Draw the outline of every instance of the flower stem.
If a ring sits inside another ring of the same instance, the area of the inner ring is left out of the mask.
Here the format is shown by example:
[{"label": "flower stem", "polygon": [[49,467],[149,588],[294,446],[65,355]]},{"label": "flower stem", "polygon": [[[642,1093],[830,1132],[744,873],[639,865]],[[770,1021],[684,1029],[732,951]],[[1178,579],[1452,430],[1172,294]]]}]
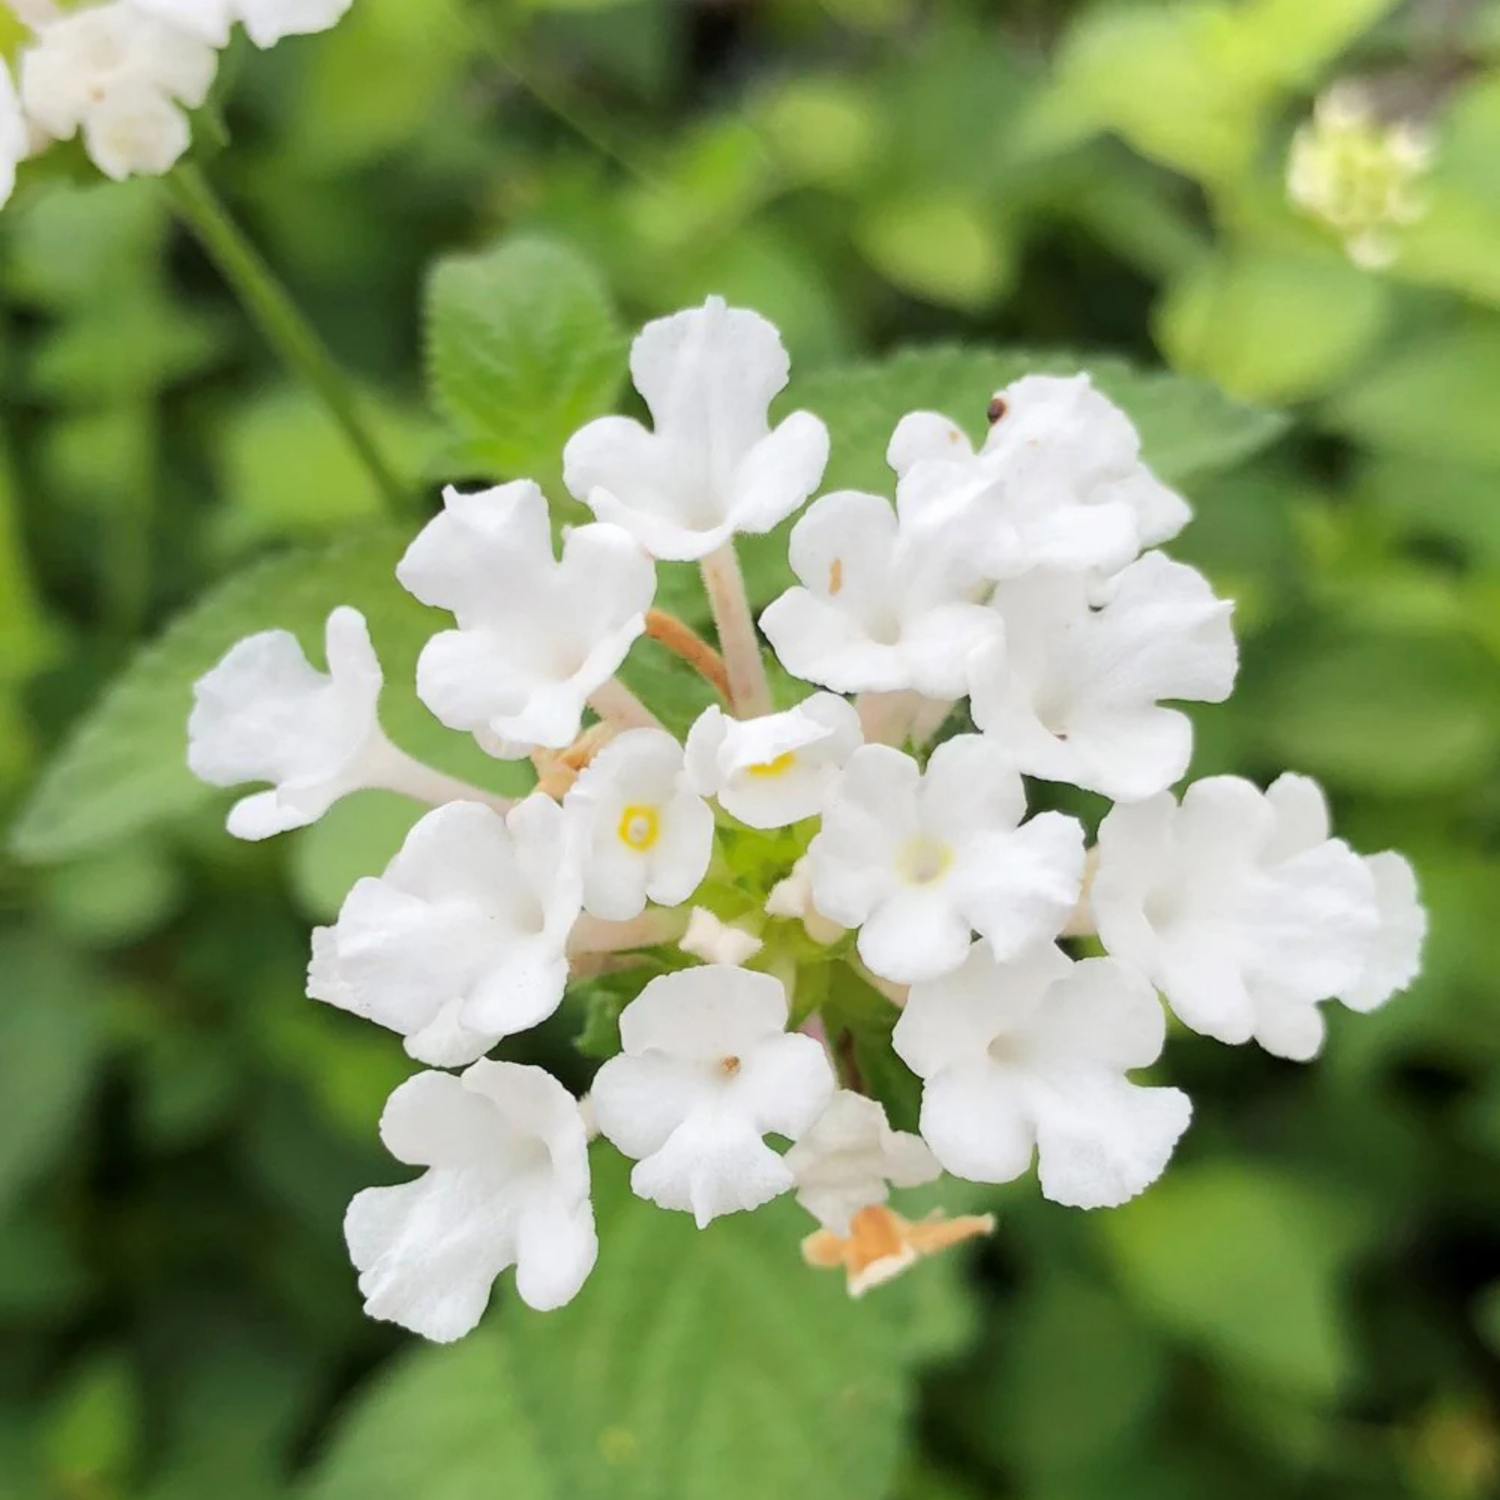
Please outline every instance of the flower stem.
[{"label": "flower stem", "polygon": [[620,730],[639,728],[662,728],[660,721],[640,699],[617,678],[613,678],[596,690],[589,698],[589,705],[599,716]]},{"label": "flower stem", "polygon": [[390,508],[404,511],[410,491],[385,458],[358,407],[352,385],[319,336],[195,165],[185,162],[164,178],[178,216],[195,236],[280,359],[303,376],[323,402]]},{"label": "flower stem", "polygon": [[725,664],[718,652],[682,621],[668,612],[653,608],[646,613],[647,635],[683,660],[703,677],[727,700],[730,696],[729,683]]},{"label": "flower stem", "polygon": [[732,540],[700,561],[702,576],[714,619],[727,676],[730,700],[736,716],[744,720],[769,713],[773,705],[744,581]]},{"label": "flower stem", "polygon": [[481,802],[504,814],[514,805],[514,799],[503,797],[446,774],[412,757],[382,736],[367,750],[363,770],[364,784],[372,788],[390,791],[436,807],[455,801]]}]

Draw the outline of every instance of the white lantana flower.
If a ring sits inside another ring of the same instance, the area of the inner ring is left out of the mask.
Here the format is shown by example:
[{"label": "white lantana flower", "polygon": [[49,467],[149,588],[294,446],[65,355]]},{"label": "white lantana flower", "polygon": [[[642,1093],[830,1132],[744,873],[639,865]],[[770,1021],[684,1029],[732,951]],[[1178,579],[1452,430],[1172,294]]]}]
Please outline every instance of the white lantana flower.
[{"label": "white lantana flower", "polygon": [[904,523],[951,528],[978,576],[997,580],[1016,577],[1034,568],[1118,570],[1144,549],[1174,537],[1192,516],[1186,502],[1160,482],[1141,460],[1139,436],[1129,418],[1081,374],[1073,377],[1027,376],[998,392],[991,402],[992,427],[982,450],[976,454],[947,420],[925,412],[906,417],[893,436],[888,456],[902,466],[897,505]]},{"label": "white lantana flower", "polygon": [[471,1063],[503,1037],[527,1030],[549,1017],[561,1003],[568,972],[566,943],[580,912],[582,879],[578,835],[561,808],[546,796],[533,795],[504,815],[474,802],[451,802],[419,820],[382,876],[362,878],[350,891],[335,926],[316,931],[307,992],[313,997],[362,1016],[403,1035],[408,1054],[435,1067]]},{"label": "white lantana flower", "polygon": [[405,1185],[367,1189],[355,1195],[346,1214],[345,1233],[368,1316],[402,1326],[436,1342],[449,1342],[473,1330],[485,1310],[495,1278],[514,1264],[519,1297],[534,1309],[549,1310],[571,1301],[591,1271],[597,1255],[585,1126],[577,1102],[543,1068],[482,1060],[459,1076],[428,1072],[406,1080],[390,1097],[381,1120],[381,1139],[396,1159],[428,1170]]},{"label": "white lantana flower", "polygon": [[924,1080],[921,1133],[945,1169],[970,1181],[1011,1182],[1029,1169],[1035,1152],[1043,1195],[1068,1207],[1115,1207],[1135,1196],[1159,1176],[1191,1117],[1191,1102],[1179,1089],[1136,1086],[1124,1075],[1157,1061],[1165,1040],[1165,1017],[1150,983],[1128,965],[1106,958],[1073,963],[1054,944],[1041,944],[1008,963],[998,963],[991,948],[977,943],[960,969],[941,979],[913,986],[892,1038],[896,1052]]},{"label": "white lantana flower", "polygon": [[641,914],[648,901],[673,907],[687,900],[702,882],[712,857],[715,825],[712,809],[693,789],[686,777],[682,746],[664,730],[637,729],[621,733],[599,752],[568,793],[564,805],[587,824],[589,844],[584,873],[583,906],[594,918],[625,922]]},{"label": "white lantana flower", "polygon": [[1215,598],[1206,580],[1193,569],[1154,551],[1136,561],[1108,583],[1100,607],[1093,607],[1099,592],[1086,575],[1038,571],[997,587],[992,604],[1004,621],[1004,640],[982,649],[970,660],[971,706],[975,723],[1007,748],[1021,772],[1086,788],[1118,800],[1138,800],[1163,790],[1186,773],[1192,753],[1192,722],[1181,712],[1160,706],[1160,699],[1221,702],[1232,690],[1239,655],[1229,620],[1233,605]]},{"label": "white lantana flower", "polygon": [[785,668],[798,677],[841,692],[915,691],[934,698],[954,699],[968,691],[964,665],[973,649],[1000,636],[999,619],[974,600],[966,570],[955,564],[948,546],[913,538],[900,527],[894,507],[876,495],[842,490],[818,499],[798,522],[790,536],[789,561],[802,586],[790,589],[763,612],[760,624]]},{"label": "white lantana flower", "polygon": [[770,402],[788,381],[789,361],[776,328],[756,313],[727,307],[721,298],[710,297],[704,306],[649,323],[635,340],[630,360],[632,379],[655,419],[652,432],[627,417],[609,416],[590,423],[572,437],[563,453],[566,486],[601,519],[627,528],[657,559],[698,560],[718,550],[738,532],[766,533],[802,505],[815,490],[828,460],[829,440],[823,423],[807,412],[793,413],[772,430],[766,418]]},{"label": "white lantana flower", "polygon": [[792,1169],[762,1138],[770,1132],[796,1140],[818,1118],[833,1096],[836,1081],[823,1047],[810,1037],[785,1031],[788,1014],[786,991],[774,976],[714,965],[658,976],[623,1012],[619,1021],[623,1052],[599,1069],[591,1095],[600,1130],[618,1149],[638,1161],[630,1179],[635,1193],[665,1208],[692,1212],[700,1228],[721,1214],[758,1207],[794,1186]]},{"label": "white lantana flower", "polygon": [[359,788],[383,784],[382,772],[396,754],[380,729],[376,713],[383,678],[362,614],[345,606],[329,615],[325,637],[328,674],[311,667],[295,637],[284,629],[260,633],[238,642],[214,668],[194,685],[195,705],[189,720],[188,765],[195,775],[212,785],[226,787],[249,781],[272,781],[274,789],[241,799],[229,813],[228,828],[237,837],[256,840],[315,822],[340,797]]},{"label": "white lantana flower", "polygon": [[735,967],[745,964],[762,949],[763,943],[754,933],[723,920],[706,908],[696,907],[691,911],[687,928],[678,945],[679,949],[709,964]]},{"label": "white lantana flower", "polygon": [[846,927],[859,927],[858,954],[875,974],[900,984],[935,978],[961,965],[977,930],[1005,960],[1058,934],[1078,899],[1084,868],[1083,830],[1076,820],[1051,811],[1022,824],[1026,809],[1023,784],[1003,748],[986,738],[965,734],[937,746],[924,773],[913,758],[882,744],[862,747],[849,760],[826,805],[822,825],[808,849],[817,911]]},{"label": "white lantana flower", "polygon": [[[1428,920],[1421,904],[1415,874],[1408,860],[1392,850],[1362,858],[1375,886],[1377,929],[1355,984],[1339,992],[1336,998],[1352,1009],[1367,1014],[1409,986],[1419,973]],[[1282,776],[1267,790],[1266,798],[1277,814],[1276,856],[1283,859],[1321,846],[1332,837],[1327,801],[1319,785],[1309,777],[1289,773]]]},{"label": "white lantana flower", "polygon": [[1153,981],[1186,1026],[1229,1044],[1252,1040],[1279,1056],[1305,1061],[1319,1051],[1325,1027],[1317,1005],[1326,998],[1361,994],[1360,985],[1375,949],[1381,919],[1375,874],[1340,840],[1312,837],[1301,778],[1283,779],[1266,795],[1241,778],[1220,775],[1190,785],[1179,806],[1170,793],[1114,809],[1101,825],[1091,901],[1100,936],[1111,953],[1137,966]]},{"label": "white lantana flower", "polygon": [[914,1187],[937,1179],[942,1170],[929,1147],[919,1136],[893,1130],[879,1101],[841,1089],[809,1130],[791,1148],[783,1159],[795,1178],[797,1202],[830,1231],[844,1237],[850,1233],[851,1220],[860,1209],[888,1200],[890,1187]]},{"label": "white lantana flower", "polygon": [[169,169],[186,149],[191,135],[184,111],[203,105],[217,68],[217,52],[205,41],[148,13],[130,0],[112,0],[105,4],[77,9],[39,27],[35,40],[23,52],[20,65],[20,95],[28,118],[54,139],[70,139],[81,129],[87,150],[102,172],[117,179],[136,173],[159,174]]},{"label": "white lantana flower", "polygon": [[539,486],[524,479],[480,493],[444,492],[445,509],[417,537],[397,567],[397,578],[419,601],[452,612],[459,628],[434,635],[422,652],[418,667],[418,696],[446,726],[470,731],[489,753],[514,759],[534,747],[563,748],[577,736],[587,699],[609,682],[642,631],[655,591],[655,566],[628,534],[616,526],[592,524],[568,532],[560,561],[554,556],[548,506]]},{"label": "white lantana flower", "polygon": [[817,814],[844,763],[863,741],[858,712],[843,698],[819,692],[788,711],[743,721],[731,718],[716,706],[705,710],[691,728],[686,744],[686,766],[689,779],[700,795],[716,797],[726,811],[752,828],[781,828]]},{"label": "white lantana flower", "polygon": [[256,47],[269,48],[290,35],[312,34],[332,28],[349,10],[353,0],[134,0],[139,7],[190,32],[217,48],[228,45],[233,24],[240,21]]},{"label": "white lantana flower", "polygon": [[14,190],[18,165],[30,153],[30,133],[9,68],[4,60],[0,58],[0,207],[8,202]]}]

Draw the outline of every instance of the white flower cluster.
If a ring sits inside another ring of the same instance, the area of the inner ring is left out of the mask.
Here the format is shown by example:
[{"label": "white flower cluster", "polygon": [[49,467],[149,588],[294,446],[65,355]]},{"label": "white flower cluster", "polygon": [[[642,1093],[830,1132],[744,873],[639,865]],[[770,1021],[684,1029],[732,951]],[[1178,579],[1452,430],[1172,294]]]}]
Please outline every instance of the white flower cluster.
[{"label": "white flower cluster", "polygon": [[16,81],[0,59],[0,205],[10,198],[19,162],[55,141],[69,140],[80,134],[91,161],[110,178],[164,174],[182,157],[191,142],[187,112],[204,104],[218,68],[218,50],[228,45],[236,21],[258,47],[269,48],[287,36],[327,30],[345,14],[353,0],[111,0],[62,11],[50,0],[17,0],[12,7],[33,33],[20,51]]},{"label": "white flower cluster", "polygon": [[[544,495],[529,480],[447,499],[396,569],[402,585],[455,621],[421,652],[416,692],[435,715],[497,757],[534,761],[537,789],[516,803],[452,782],[397,751],[377,723],[381,673],[360,615],[341,608],[328,621],[326,675],[281,631],[242,641],[198,684],[189,763],[211,783],[271,782],[230,812],[231,831],[252,839],[309,823],[350,790],[384,786],[432,803],[384,874],[357,882],[334,925],[314,933],[309,994],[400,1033],[411,1056],[431,1067],[396,1090],[382,1122],[386,1145],[423,1176],[356,1196],[345,1227],[370,1314],[446,1340],[475,1325],[497,1273],[513,1263],[524,1300],[548,1308],[574,1296],[596,1259],[587,1142],[594,1129],[632,1160],[636,1193],[706,1223],[790,1192],[823,1226],[805,1247],[811,1263],[846,1266],[856,1291],[991,1221],[906,1221],[884,1206],[889,1191],[950,1173],[981,1183],[1010,1182],[1036,1162],[1044,1195],[1083,1208],[1122,1204],[1159,1176],[1190,1119],[1186,1095],[1130,1077],[1160,1058],[1168,1005],[1194,1031],[1301,1059],[1319,1049],[1325,999],[1368,1011],[1415,976],[1424,927],[1410,866],[1394,853],[1363,859],[1331,836],[1320,790],[1292,775],[1265,791],[1228,776],[1169,791],[1189,766],[1191,723],[1166,701],[1224,699],[1236,672],[1229,608],[1194,570],[1152,549],[1183,527],[1189,508],[1144,466],[1135,428],[1086,378],[1025,377],[995,395],[981,450],[944,416],[908,415],[889,446],[896,500],[844,490],[817,498],[790,530],[794,585],[759,620],[785,671],[821,689],[775,712],[733,539],[786,522],[818,488],[830,447],[826,428],[808,413],[767,421],[789,361],[771,324],[714,300],[646,327],[631,366],[655,426],[613,416],[589,424],[566,445],[565,482],[599,519],[554,536]],[[546,1072],[484,1055],[557,1011],[570,979],[637,961],[652,975],[619,1016],[620,1045],[581,1104]],[[874,1004],[900,1007],[889,1045],[921,1082],[920,1137],[896,1131],[817,1008],[829,965],[851,968]],[[679,743],[615,675],[643,635],[702,671],[724,694]],[[723,656],[654,603],[657,560],[700,562]],[[1025,776],[1087,788],[1114,799],[1090,852],[1081,823],[1056,811],[1028,816]],[[965,697],[978,732],[940,733]]]},{"label": "white flower cluster", "polygon": [[1412,120],[1381,120],[1368,88],[1352,80],[1336,84],[1317,99],[1313,116],[1295,131],[1287,161],[1287,194],[1293,206],[1325,224],[1341,238],[1352,262],[1368,270],[1384,269],[1399,259],[1401,230],[1420,221],[1429,207],[1425,184],[1436,156],[1430,132]]}]

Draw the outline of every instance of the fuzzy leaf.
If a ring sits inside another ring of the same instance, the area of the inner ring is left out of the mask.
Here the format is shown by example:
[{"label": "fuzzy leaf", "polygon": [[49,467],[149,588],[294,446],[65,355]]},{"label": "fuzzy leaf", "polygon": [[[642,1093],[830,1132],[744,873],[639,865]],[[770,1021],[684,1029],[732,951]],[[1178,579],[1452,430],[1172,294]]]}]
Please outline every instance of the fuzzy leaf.
[{"label": "fuzzy leaf", "polygon": [[46,863],[105,846],[154,823],[192,810],[218,795],[195,780],[186,768],[186,724],[192,701],[191,685],[243,636],[275,627],[293,630],[316,666],[322,664],[321,632],[328,613],[339,604],[353,604],[365,613],[387,677],[381,717],[394,740],[450,771],[479,777],[494,786],[515,775],[478,752],[467,737],[441,728],[411,690],[416,657],[428,637],[443,625],[446,618],[419,605],[397,585],[392,573],[407,538],[384,527],[325,549],[287,554],[259,564],[227,580],[144,650],[78,725],[23,810],[10,839],[18,858]]},{"label": "fuzzy leaf", "polygon": [[571,247],[540,238],[513,238],[488,251],[444,260],[433,269],[427,292],[427,359],[432,402],[451,425],[464,470],[498,478],[557,476],[563,444],[579,425],[611,408],[624,376],[625,339],[606,288],[593,267]]},{"label": "fuzzy leaf", "polygon": [[388,1373],[345,1421],[306,1490],[308,1500],[405,1500],[418,1490],[430,1500],[501,1494],[523,1500],[737,1500],[784,1492],[859,1500],[882,1500],[892,1483],[911,1400],[907,1370],[938,1352],[927,1335],[940,1312],[931,1300],[957,1263],[927,1264],[862,1303],[849,1300],[838,1276],[804,1268],[797,1244],[813,1223],[788,1200],[717,1222],[700,1234],[686,1215],[665,1213],[629,1196],[625,1162],[596,1151],[596,1205],[603,1249],[598,1266],[574,1303],[557,1312],[537,1315],[514,1302],[464,1344],[414,1353]]}]

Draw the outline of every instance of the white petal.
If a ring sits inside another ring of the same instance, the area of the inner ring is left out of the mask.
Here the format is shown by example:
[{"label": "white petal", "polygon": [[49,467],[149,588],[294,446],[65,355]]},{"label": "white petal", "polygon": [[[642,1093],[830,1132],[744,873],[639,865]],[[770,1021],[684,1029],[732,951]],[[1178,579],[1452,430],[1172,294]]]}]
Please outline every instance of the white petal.
[{"label": "white petal", "polygon": [[663,1052],[652,1051],[638,1057],[623,1053],[606,1061],[596,1074],[590,1095],[599,1131],[625,1155],[640,1160],[661,1150],[670,1136],[696,1109],[710,1107],[720,1087],[711,1065],[688,1065]]},{"label": "white petal", "polygon": [[726,1057],[742,1057],[760,1041],[784,1031],[788,1012],[786,992],[780,981],[770,975],[738,968],[711,966],[662,975],[650,982],[622,1013],[620,1021],[622,1044],[626,1052],[635,1056],[653,1049],[683,1059],[715,1063]]},{"label": "white petal", "polygon": [[899,984],[912,984],[951,972],[963,962],[973,941],[970,923],[954,906],[951,895],[942,889],[901,889],[883,899],[860,928],[857,941],[858,954],[875,974]]},{"label": "white petal", "polygon": [[898,476],[903,476],[919,462],[967,457],[973,454],[972,444],[959,427],[947,417],[934,412],[919,411],[907,414],[897,425],[887,449],[887,462]]},{"label": "white petal", "polygon": [[921,1110],[921,1133],[945,1170],[970,1181],[992,1183],[1011,1182],[1025,1173],[1032,1163],[1036,1137],[1017,1076],[982,1059],[958,1068],[945,1070],[925,1084]]},{"label": "white petal", "polygon": [[1179,1089],[1143,1088],[1114,1075],[1079,1076],[1034,1092],[1040,1182],[1045,1196],[1056,1202],[1079,1208],[1115,1207],[1131,1199],[1159,1177],[1191,1119],[1191,1102]]},{"label": "white petal", "polygon": [[920,1078],[930,1079],[947,1069],[963,1066],[986,1054],[995,1038],[1025,1030],[1054,986],[1073,971],[1073,965],[1055,944],[1041,944],[1011,962],[1000,964],[986,943],[975,943],[960,968],[937,979],[913,985],[892,1037],[894,1050]]},{"label": "white petal", "polygon": [[554,1197],[546,1197],[522,1211],[517,1222],[516,1289],[525,1304],[539,1311],[551,1311],[572,1301],[597,1262],[598,1244],[592,1207],[587,1200],[571,1205]]},{"label": "white petal", "polygon": [[451,1342],[476,1327],[487,1305],[493,1280],[516,1258],[511,1207],[498,1197],[476,1205],[471,1184],[458,1173],[430,1172],[414,1182],[395,1187],[366,1189],[353,1198],[345,1219],[346,1237],[369,1317],[396,1323],[435,1342]]},{"label": "white petal", "polygon": [[1387,852],[1367,857],[1364,863],[1374,879],[1378,906],[1379,925],[1367,962],[1355,985],[1341,993],[1339,998],[1354,1010],[1370,1012],[1409,985],[1419,973],[1428,920],[1419,896],[1415,875],[1409,862],[1397,853]]},{"label": "white petal", "polygon": [[692,1212],[700,1229],[722,1214],[759,1207],[793,1187],[792,1175],[781,1157],[769,1148],[751,1126],[739,1117],[706,1111],[689,1117],[659,1151],[639,1162],[631,1174],[632,1188],[638,1195],[664,1208]]}]

